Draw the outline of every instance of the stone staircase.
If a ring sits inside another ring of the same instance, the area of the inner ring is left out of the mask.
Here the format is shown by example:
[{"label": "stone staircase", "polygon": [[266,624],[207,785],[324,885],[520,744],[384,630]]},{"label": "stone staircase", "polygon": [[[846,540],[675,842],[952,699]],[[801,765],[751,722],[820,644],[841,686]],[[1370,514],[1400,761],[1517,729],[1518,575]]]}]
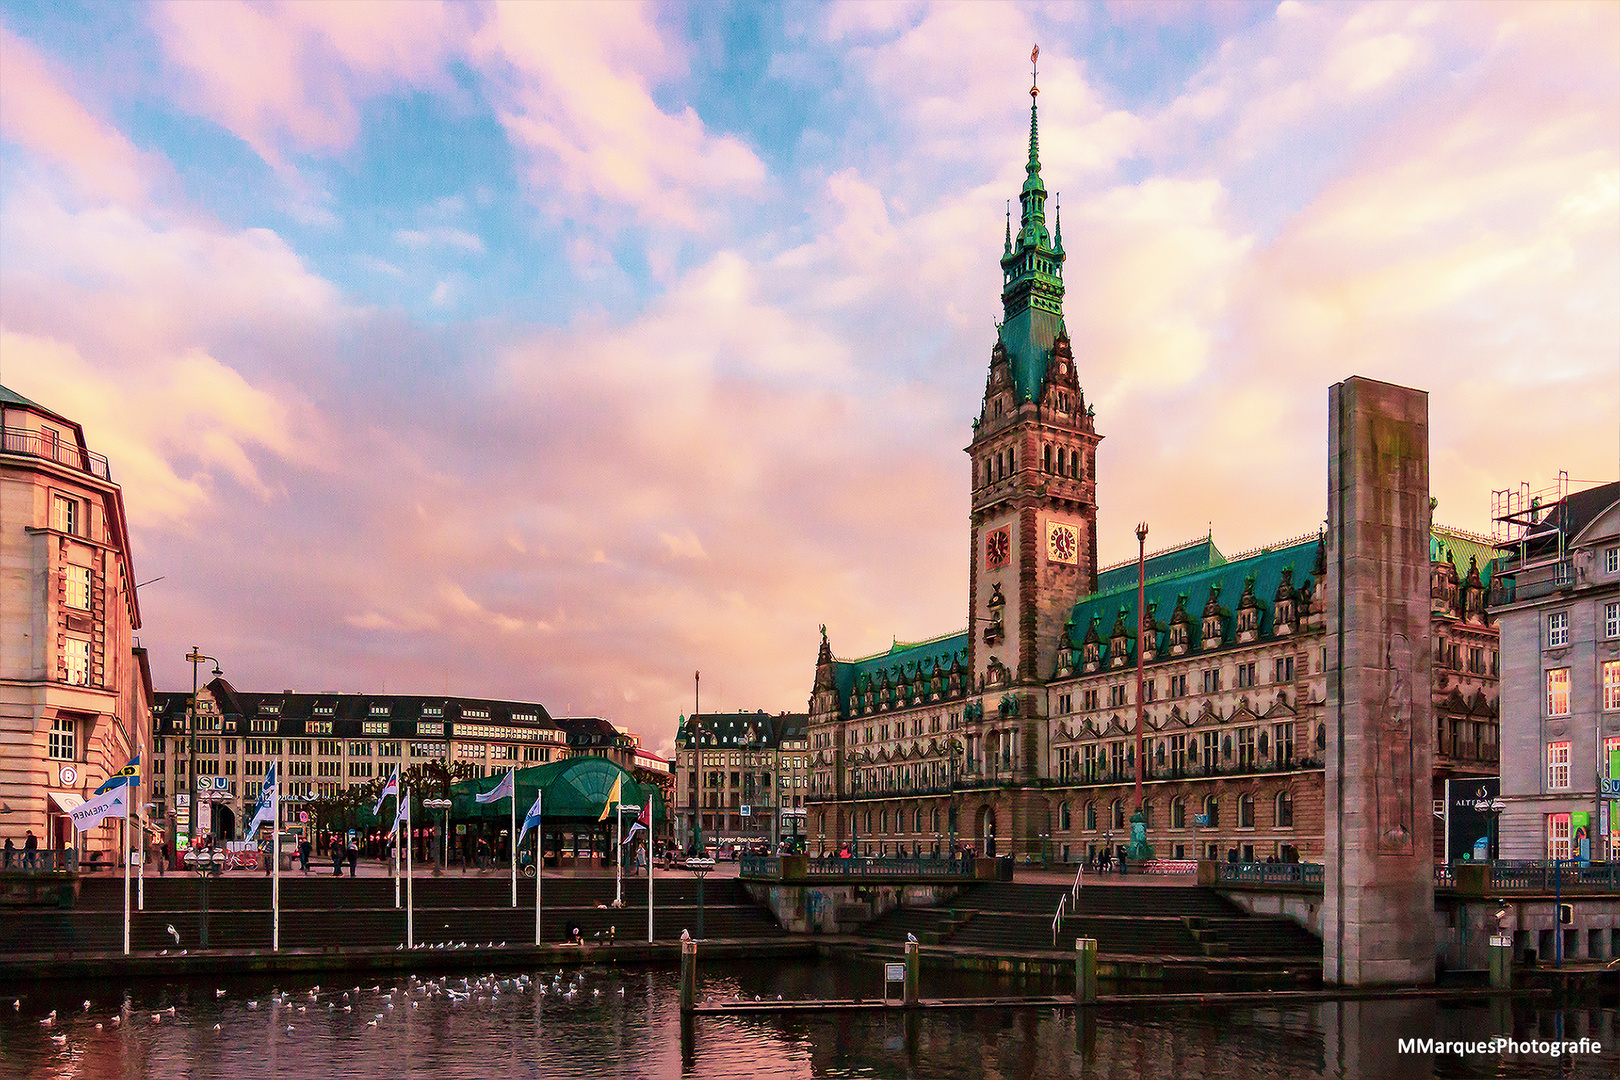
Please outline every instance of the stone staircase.
[{"label": "stone staircase", "polygon": [[1079,904],[1063,918],[1054,943],[1053,914],[1070,887],[1061,884],[985,883],[938,907],[898,908],[861,928],[858,937],[889,946],[914,933],[920,942],[1001,953],[1069,952],[1076,938],[1095,938],[1101,955],[1137,958],[1225,958],[1308,962],[1320,959],[1321,941],[1289,919],[1249,915],[1214,892],[1202,888],[1114,885],[1081,889]]},{"label": "stone staircase", "polygon": [[[393,907],[393,883],[385,878],[304,878],[301,874],[281,880],[281,945],[288,950],[390,949],[405,941],[405,911]],[[534,882],[520,879],[518,907],[512,908],[510,879],[443,877],[414,881],[414,926],[417,943],[526,944],[534,941]],[[0,920],[0,955],[118,952],[122,947],[122,881],[84,881],[76,908],[9,909]],[[587,942],[612,931],[621,942],[646,940],[646,880],[624,882],[624,908],[611,908],[615,883],[610,879],[547,879],[544,884],[542,923],[546,942],[568,941],[576,927]],[[200,938],[200,896],[198,879],[179,876],[146,881],[146,911],[132,911],[131,944],[134,951],[196,949]],[[209,883],[209,946],[224,949],[269,949],[272,939],[270,882],[264,877],[221,878]],[[786,936],[768,910],[755,904],[737,880],[725,879],[704,883],[704,935],[711,939],[760,939]],[[693,878],[655,881],[655,935],[660,941],[678,938],[684,928],[696,933],[698,884]],[[165,928],[171,924],[182,935],[178,946]]]}]

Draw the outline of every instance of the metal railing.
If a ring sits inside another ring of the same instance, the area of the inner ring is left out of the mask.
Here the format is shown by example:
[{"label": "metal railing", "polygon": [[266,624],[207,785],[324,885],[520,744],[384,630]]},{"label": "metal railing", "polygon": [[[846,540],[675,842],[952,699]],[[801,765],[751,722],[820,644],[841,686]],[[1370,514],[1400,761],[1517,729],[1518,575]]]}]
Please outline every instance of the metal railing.
[{"label": "metal railing", "polygon": [[1582,864],[1578,862],[1562,862],[1557,865],[1550,861],[1512,862],[1500,861],[1490,864],[1491,891],[1520,891],[1549,892],[1559,889],[1565,890],[1620,891],[1620,863]]},{"label": "metal railing", "polygon": [[0,869],[30,873],[43,873],[67,871],[76,871],[80,869],[80,858],[77,849],[41,849],[31,852],[18,848],[9,854],[9,861],[0,862]]},{"label": "metal railing", "polygon": [[1052,936],[1054,949],[1058,947],[1058,938],[1064,918],[1069,896],[1069,893],[1061,894],[1052,923]]},{"label": "metal railing", "polygon": [[5,452],[20,454],[47,459],[110,481],[110,472],[106,457],[81,448],[70,440],[48,437],[37,431],[8,427],[3,430],[3,448]]},{"label": "metal railing", "polygon": [[1324,868],[1321,864],[1307,863],[1228,863],[1216,863],[1216,879],[1219,884],[1284,885],[1321,886],[1324,880]]},{"label": "metal railing", "polygon": [[739,877],[760,877],[781,878],[781,865],[779,856],[770,855],[744,854],[739,857]]},{"label": "metal railing", "polygon": [[1075,879],[1070,894],[1076,907],[1078,907],[1080,889],[1084,864],[1082,863],[1076,867]]}]

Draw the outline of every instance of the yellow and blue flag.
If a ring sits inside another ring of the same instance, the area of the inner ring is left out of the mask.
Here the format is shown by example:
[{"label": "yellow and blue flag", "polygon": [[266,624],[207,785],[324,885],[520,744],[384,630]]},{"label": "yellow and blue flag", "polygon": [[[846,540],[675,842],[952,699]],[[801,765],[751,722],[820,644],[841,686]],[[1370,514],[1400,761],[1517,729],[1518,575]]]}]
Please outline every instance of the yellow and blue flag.
[{"label": "yellow and blue flag", "polygon": [[100,795],[119,787],[127,785],[132,786],[140,786],[140,755],[138,754],[118,772],[114,774],[105,781],[95,790],[94,795]]}]

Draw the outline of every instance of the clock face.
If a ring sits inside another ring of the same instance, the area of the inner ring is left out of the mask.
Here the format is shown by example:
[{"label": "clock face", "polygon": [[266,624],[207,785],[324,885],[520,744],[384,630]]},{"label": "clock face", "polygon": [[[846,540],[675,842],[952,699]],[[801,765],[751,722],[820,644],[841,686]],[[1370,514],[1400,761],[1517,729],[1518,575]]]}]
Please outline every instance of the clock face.
[{"label": "clock face", "polygon": [[1009,561],[1010,551],[1010,537],[1009,530],[1004,527],[991,531],[986,538],[986,554],[987,566],[992,569],[1005,565]]},{"label": "clock face", "polygon": [[1050,561],[1071,564],[1078,564],[1078,535],[1076,529],[1072,526],[1056,522],[1047,522],[1047,553]]}]

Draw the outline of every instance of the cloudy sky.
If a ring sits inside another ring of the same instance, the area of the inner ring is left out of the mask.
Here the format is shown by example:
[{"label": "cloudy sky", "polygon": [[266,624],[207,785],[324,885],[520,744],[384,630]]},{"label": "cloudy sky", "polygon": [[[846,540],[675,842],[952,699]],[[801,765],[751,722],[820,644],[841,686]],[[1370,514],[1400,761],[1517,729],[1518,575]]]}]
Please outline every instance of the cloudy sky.
[{"label": "cloudy sky", "polygon": [[540,700],[556,714],[601,714],[666,749],[701,668],[706,708],[803,709],[822,622],[845,657],[966,625],[968,442],[996,322],[1004,207],[1023,179],[1031,44],[1040,42],[1043,176],[1064,207],[1068,323],[1099,432],[1101,558],[1129,557],[1138,519],[1165,545],[1213,531],[1227,552],[1314,530],[1324,515],[1326,388],[1353,373],[1428,389],[1441,520],[1486,531],[1493,488],[1615,478],[1620,457],[1620,5],[1558,3],[944,5],[196,3],[75,4],[0,1],[0,382],[82,423],[125,491],[142,590],[143,631],[161,689],[187,685],[186,648],[198,643],[241,688],[449,693]]}]

